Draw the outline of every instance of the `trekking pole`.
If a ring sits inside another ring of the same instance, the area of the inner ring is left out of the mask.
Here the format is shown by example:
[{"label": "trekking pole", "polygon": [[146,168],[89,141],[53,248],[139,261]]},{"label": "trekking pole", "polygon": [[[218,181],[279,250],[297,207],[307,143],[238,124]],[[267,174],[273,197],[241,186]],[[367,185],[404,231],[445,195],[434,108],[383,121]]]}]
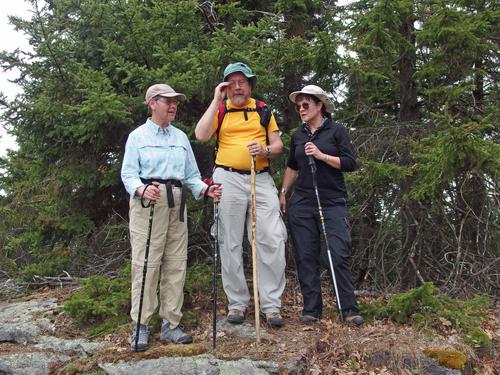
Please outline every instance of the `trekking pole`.
[{"label": "trekking pole", "polygon": [[332,277],[338,310],[339,310],[340,320],[343,320],[341,305],[335,274],[332,258],[331,251],[328,240],[326,230],[325,224],[325,220],[323,214],[319,195],[318,188],[316,172],[316,164],[313,156],[308,156],[310,168],[312,173],[313,183],[315,191],[322,231],[324,236],[325,243]]},{"label": "trekking pole", "polygon": [[219,231],[218,227],[219,217],[218,202],[214,204],[214,227],[215,231],[214,238],[213,261],[213,288],[212,295],[213,301],[212,305],[213,331],[213,339],[212,346],[215,351],[216,345],[217,323],[217,274],[218,254],[219,250],[218,231]]},{"label": "trekking pole", "polygon": [[255,315],[256,335],[256,339],[257,343],[260,343],[260,321],[259,310],[260,312],[259,303],[258,280],[257,263],[257,252],[256,248],[257,244],[256,235],[256,223],[257,219],[256,208],[256,190],[255,186],[256,182],[255,159],[255,156],[252,157],[250,186],[251,188],[252,216],[252,249],[253,271],[253,283],[254,295]]},{"label": "trekking pole", "polygon": [[[150,211],[148,228],[148,232],[146,244],[145,256],[144,260],[143,273],[141,289],[139,308],[137,323],[136,327],[135,344],[135,351],[138,352],[138,345],[140,325],[142,312],[144,293],[146,278],[148,261],[150,244],[152,227],[153,221],[155,201],[149,201],[148,205],[144,205],[143,198],[141,196],[141,205],[145,208],[150,207]],[[143,196],[145,191],[149,185],[144,189]]]}]

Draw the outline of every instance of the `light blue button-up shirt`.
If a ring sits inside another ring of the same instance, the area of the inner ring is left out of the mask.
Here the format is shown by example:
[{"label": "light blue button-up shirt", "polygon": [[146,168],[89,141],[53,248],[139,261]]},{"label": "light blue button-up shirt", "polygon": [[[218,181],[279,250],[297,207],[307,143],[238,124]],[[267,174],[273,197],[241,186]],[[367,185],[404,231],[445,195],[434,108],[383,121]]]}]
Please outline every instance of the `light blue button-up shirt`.
[{"label": "light blue button-up shirt", "polygon": [[175,179],[181,181],[192,193],[195,198],[199,200],[202,189],[208,185],[201,181],[201,176],[190,143],[186,134],[171,124],[164,128],[157,125],[149,119],[145,123],[130,133],[126,145],[124,158],[121,171],[122,180],[127,191],[133,198],[138,187],[143,186],[141,178]]}]

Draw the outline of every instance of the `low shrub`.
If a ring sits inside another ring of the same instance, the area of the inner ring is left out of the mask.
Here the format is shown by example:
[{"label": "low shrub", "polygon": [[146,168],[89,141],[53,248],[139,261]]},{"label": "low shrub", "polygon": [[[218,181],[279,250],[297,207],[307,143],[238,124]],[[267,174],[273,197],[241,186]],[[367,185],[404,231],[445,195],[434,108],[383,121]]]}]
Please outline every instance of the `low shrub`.
[{"label": "low shrub", "polygon": [[490,304],[489,298],[484,295],[478,295],[467,301],[461,301],[445,296],[437,295],[437,288],[431,283],[425,283],[419,287],[393,296],[386,300],[377,300],[371,303],[360,303],[361,314],[368,320],[379,319],[389,319],[399,323],[410,323],[418,329],[429,329],[440,326],[444,320],[445,323],[459,332],[466,342],[476,349],[492,347],[491,339],[479,328],[487,315]]}]

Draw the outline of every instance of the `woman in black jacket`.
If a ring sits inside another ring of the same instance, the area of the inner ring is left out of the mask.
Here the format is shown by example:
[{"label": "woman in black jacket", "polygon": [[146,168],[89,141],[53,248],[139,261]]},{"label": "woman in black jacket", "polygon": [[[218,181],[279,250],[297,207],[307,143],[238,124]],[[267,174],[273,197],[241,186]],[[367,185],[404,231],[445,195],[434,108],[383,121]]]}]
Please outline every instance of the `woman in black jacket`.
[{"label": "woman in black jacket", "polygon": [[[316,181],[327,238],[334,270],[334,284],[337,288],[337,307],[340,307],[343,319],[358,326],[364,323],[357,307],[350,267],[351,249],[350,225],[348,215],[348,197],[342,172],[355,171],[356,165],[355,153],[346,128],[332,120],[333,105],[324,90],[314,85],[307,85],[300,91],[293,92],[289,96],[290,100],[296,104],[297,111],[304,125],[296,131],[292,137],[289,156],[280,194],[281,211],[285,212],[287,192],[296,180],[294,191],[288,203],[288,220],[294,248],[299,280],[303,296],[304,306],[300,319],[305,324],[313,323],[320,318],[323,306],[320,279],[320,247],[323,231],[313,178],[312,166],[315,166]],[[331,266],[328,267],[332,277]]]}]

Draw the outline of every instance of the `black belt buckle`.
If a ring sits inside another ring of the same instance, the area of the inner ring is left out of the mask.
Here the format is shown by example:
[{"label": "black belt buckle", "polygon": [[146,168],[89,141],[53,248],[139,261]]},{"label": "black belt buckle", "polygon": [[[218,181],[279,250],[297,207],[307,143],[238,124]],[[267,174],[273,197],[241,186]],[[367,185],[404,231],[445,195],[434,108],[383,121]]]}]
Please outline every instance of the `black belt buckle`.
[{"label": "black belt buckle", "polygon": [[[222,165],[216,165],[216,166],[228,171],[237,173],[245,175],[247,175],[251,174],[251,171],[249,170],[242,170]],[[269,167],[266,167],[258,171],[256,171],[256,175],[257,174],[263,173],[269,171]]]},{"label": "black belt buckle", "polygon": [[183,188],[182,182],[178,180],[172,179],[154,179],[156,178],[149,179],[145,179],[141,178],[141,181],[146,184],[150,184],[153,182],[157,182],[166,186],[167,199],[168,207],[171,208],[175,207],[175,204],[172,189],[172,185],[182,189],[181,196],[180,208],[179,213],[179,218],[180,222],[184,222],[184,213],[186,202],[185,190]]}]

